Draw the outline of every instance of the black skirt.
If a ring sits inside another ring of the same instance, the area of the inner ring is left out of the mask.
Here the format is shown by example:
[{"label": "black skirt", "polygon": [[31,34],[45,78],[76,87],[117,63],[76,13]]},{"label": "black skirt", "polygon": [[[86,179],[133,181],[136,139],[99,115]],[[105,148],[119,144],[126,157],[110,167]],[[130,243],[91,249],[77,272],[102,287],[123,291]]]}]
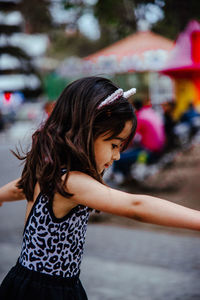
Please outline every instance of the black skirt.
[{"label": "black skirt", "polygon": [[87,296],[78,276],[71,278],[65,278],[55,277],[50,275],[44,274],[30,270],[22,266],[18,262],[9,272],[3,281],[0,287],[0,299],[3,300],[67,300],[88,300]]}]

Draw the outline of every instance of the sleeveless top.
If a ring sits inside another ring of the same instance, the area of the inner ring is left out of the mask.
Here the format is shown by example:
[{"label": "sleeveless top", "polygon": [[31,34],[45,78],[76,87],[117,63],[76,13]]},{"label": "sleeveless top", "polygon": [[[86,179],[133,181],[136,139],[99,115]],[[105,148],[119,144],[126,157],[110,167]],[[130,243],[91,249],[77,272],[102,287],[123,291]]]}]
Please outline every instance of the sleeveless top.
[{"label": "sleeveless top", "polygon": [[79,275],[80,271],[80,267],[83,251],[88,220],[91,209],[82,205],[78,205],[71,210],[68,214],[61,218],[56,218],[53,212],[52,205],[53,201],[46,196],[40,193],[37,198],[28,217],[23,234],[22,249],[19,259],[19,263],[23,266],[31,270],[55,276],[64,277],[71,277]]}]

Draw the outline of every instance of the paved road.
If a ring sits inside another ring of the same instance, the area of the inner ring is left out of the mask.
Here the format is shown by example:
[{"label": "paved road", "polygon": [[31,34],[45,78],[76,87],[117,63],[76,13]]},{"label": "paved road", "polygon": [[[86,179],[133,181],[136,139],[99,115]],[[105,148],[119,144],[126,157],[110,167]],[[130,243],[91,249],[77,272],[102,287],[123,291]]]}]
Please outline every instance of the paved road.
[{"label": "paved road", "polygon": [[[91,223],[88,228],[87,241],[82,267],[81,278],[88,294],[89,300],[176,300],[174,299],[187,300],[200,299],[200,243],[199,234],[193,231],[179,230],[172,231],[168,230],[156,230],[156,227],[129,228],[113,226],[102,224],[93,224]],[[8,270],[15,262],[19,255],[25,208],[25,204],[22,200],[21,202],[6,203],[0,209],[0,281]],[[12,146],[13,142],[11,140],[7,143],[5,138],[0,144],[0,186],[8,181],[17,177],[20,173],[18,161],[10,154],[8,149]]]}]

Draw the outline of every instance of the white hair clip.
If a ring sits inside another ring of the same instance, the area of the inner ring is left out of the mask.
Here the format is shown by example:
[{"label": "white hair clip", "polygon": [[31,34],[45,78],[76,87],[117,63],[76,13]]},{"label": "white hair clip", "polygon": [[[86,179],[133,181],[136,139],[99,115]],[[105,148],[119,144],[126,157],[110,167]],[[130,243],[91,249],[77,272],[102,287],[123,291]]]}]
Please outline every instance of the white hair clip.
[{"label": "white hair clip", "polygon": [[122,96],[127,99],[128,98],[132,95],[136,93],[136,89],[134,88],[131,89],[125,92],[120,88],[121,89],[117,89],[114,93],[107,97],[104,101],[99,104],[98,109],[99,109],[104,106],[106,106],[118,99]]},{"label": "white hair clip", "polygon": [[123,97],[126,98],[128,98],[136,93],[136,88],[131,88],[131,89],[123,93]]},{"label": "white hair clip", "polygon": [[108,105],[114,101],[119,98],[123,95],[123,90],[121,89],[117,89],[117,90],[105,99],[104,101],[99,104],[98,109],[106,105]]}]

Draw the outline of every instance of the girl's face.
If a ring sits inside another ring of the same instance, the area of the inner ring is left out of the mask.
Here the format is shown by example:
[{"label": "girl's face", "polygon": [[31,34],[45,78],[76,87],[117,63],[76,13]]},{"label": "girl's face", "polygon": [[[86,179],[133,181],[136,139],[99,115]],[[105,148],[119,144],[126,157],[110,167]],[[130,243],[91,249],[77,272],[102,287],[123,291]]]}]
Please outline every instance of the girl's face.
[{"label": "girl's face", "polygon": [[105,133],[101,135],[95,140],[94,145],[95,159],[97,167],[98,173],[100,174],[106,169],[110,166],[112,165],[113,161],[121,159],[120,158],[120,153],[123,143],[128,137],[131,133],[133,122],[131,121],[127,121],[123,129],[119,135],[110,140],[105,140],[109,138],[110,134],[110,133],[105,134]]}]

